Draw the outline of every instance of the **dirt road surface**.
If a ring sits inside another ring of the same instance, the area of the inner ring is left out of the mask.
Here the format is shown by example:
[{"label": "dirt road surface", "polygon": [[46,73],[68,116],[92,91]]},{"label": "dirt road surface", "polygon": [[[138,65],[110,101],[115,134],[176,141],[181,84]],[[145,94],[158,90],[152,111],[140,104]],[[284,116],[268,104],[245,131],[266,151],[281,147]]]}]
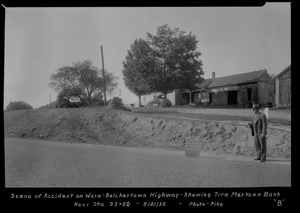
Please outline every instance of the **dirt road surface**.
[{"label": "dirt road surface", "polygon": [[121,147],[117,147],[89,144],[78,144],[62,143],[53,141],[49,142],[30,139],[19,139],[5,138],[5,186],[8,187],[256,187],[291,186],[291,166],[290,161],[270,158],[264,163],[255,161],[251,158],[231,156],[215,156],[201,151],[199,158],[189,158],[185,156],[183,151],[176,151],[153,149]]}]

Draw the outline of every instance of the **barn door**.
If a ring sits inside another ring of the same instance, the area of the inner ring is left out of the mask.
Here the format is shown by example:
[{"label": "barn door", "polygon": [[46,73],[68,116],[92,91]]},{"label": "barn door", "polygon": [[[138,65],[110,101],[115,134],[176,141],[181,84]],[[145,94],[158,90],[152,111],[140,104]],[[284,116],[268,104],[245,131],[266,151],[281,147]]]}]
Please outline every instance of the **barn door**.
[{"label": "barn door", "polygon": [[237,99],[238,95],[237,97],[237,91],[228,91],[228,105],[236,105],[237,103]]}]

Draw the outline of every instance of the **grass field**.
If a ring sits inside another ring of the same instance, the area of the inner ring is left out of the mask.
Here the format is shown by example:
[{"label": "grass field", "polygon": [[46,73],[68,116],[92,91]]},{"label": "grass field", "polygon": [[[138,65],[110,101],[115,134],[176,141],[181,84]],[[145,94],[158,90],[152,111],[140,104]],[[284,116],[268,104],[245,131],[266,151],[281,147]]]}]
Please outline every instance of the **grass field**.
[{"label": "grass field", "polygon": [[[213,107],[207,108],[202,108],[189,106],[187,107],[180,107],[165,108],[155,108],[141,107],[131,108],[132,112],[156,116],[168,116],[187,118],[200,119],[204,120],[227,121],[235,121],[250,122],[252,117],[253,113],[252,109],[230,108],[211,108]],[[276,125],[284,125],[291,126],[291,109],[269,109],[269,124]],[[263,108],[260,112],[264,112]]]}]

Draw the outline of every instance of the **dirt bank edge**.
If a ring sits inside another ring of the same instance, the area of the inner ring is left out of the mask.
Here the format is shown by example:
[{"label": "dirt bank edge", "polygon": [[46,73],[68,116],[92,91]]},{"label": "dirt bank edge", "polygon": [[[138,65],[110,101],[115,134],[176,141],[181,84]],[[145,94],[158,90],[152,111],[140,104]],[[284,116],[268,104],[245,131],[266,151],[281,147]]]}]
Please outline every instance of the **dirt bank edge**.
[{"label": "dirt bank edge", "polygon": [[[163,118],[159,118],[121,110],[116,110],[100,108],[80,108],[78,109],[48,109],[26,110],[5,113],[4,117],[5,137],[37,138],[44,140],[54,140],[81,143],[103,144],[121,146],[154,147],[181,150],[185,150],[187,143],[195,143],[199,149],[205,151],[212,151],[218,154],[229,154],[250,156],[255,154],[253,139],[247,126],[225,123],[214,121],[194,121],[181,119]],[[291,154],[291,133],[288,131],[270,128],[268,131],[267,148],[267,155],[271,157],[286,158],[290,158]]]}]

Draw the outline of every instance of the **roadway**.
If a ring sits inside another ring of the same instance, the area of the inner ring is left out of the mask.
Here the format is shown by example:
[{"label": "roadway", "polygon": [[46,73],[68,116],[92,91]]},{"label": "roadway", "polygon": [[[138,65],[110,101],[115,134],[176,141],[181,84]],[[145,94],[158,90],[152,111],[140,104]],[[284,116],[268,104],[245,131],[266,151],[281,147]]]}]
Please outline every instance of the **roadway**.
[{"label": "roadway", "polygon": [[226,156],[217,156],[213,154],[201,152],[199,158],[190,158],[185,156],[184,151],[163,150],[159,149],[124,147],[118,147],[88,144],[79,144],[37,140],[29,139],[5,138],[5,186],[8,187],[276,187],[280,186],[287,187],[291,186],[291,163],[289,160],[270,158],[264,163],[259,162],[248,157]]}]

